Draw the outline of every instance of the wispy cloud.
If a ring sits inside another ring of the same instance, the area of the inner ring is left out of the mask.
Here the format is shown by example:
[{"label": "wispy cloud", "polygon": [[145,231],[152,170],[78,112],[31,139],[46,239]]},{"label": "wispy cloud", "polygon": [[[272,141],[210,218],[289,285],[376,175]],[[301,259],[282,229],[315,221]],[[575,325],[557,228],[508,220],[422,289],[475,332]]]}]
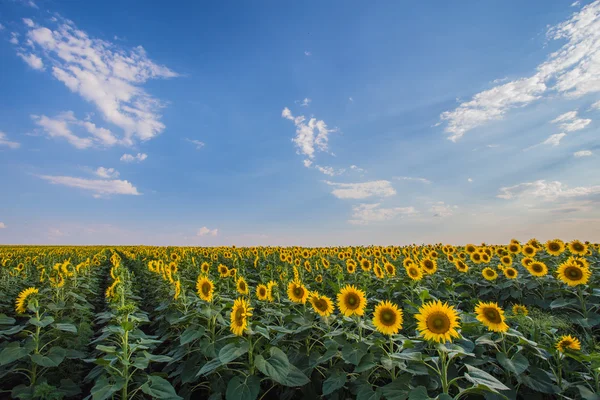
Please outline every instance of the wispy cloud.
[{"label": "wispy cloud", "polygon": [[600,71],[595,60],[600,56],[600,1],[595,1],[574,14],[571,18],[549,29],[546,36],[551,40],[565,40],[566,42],[559,50],[550,54],[545,62],[538,65],[536,73],[531,76],[511,81],[474,95],[471,100],[461,103],[456,109],[442,113],[440,119],[448,123],[445,129],[451,141],[457,141],[467,132],[494,120],[502,119],[509,110],[527,105],[541,98],[550,90],[570,98],[575,98],[600,90]]},{"label": "wispy cloud", "polygon": [[119,178],[119,172],[113,168],[110,168],[100,167],[96,169],[95,174],[99,177],[107,179]]},{"label": "wispy cloud", "polygon": [[311,161],[315,156],[315,151],[328,151],[328,137],[329,133],[337,131],[334,129],[329,129],[323,120],[318,120],[315,118],[310,118],[306,123],[306,118],[302,115],[295,118],[287,107],[283,109],[281,116],[293,122],[296,127],[296,135],[294,139],[292,139],[297,148],[298,153],[306,156]]},{"label": "wispy cloud", "polygon": [[300,104],[301,106],[308,107],[312,101],[310,98],[304,98]]},{"label": "wispy cloud", "polygon": [[540,146],[546,145],[554,147],[559,146],[560,142],[566,135],[565,133],[560,133],[558,134],[553,134],[551,135],[546,139],[542,142],[524,149],[523,151],[528,151],[532,149],[536,148]]},{"label": "wispy cloud", "polygon": [[218,229],[210,229],[205,226],[204,226],[198,230],[196,234],[196,236],[217,236],[218,234]]},{"label": "wispy cloud", "polygon": [[397,193],[388,180],[379,180],[377,181],[372,181],[360,183],[337,183],[329,181],[325,181],[325,183],[336,188],[331,192],[334,196],[340,199],[362,199],[370,197],[387,197],[395,195]]},{"label": "wispy cloud", "polygon": [[309,51],[304,51],[305,56],[310,56],[313,54]]},{"label": "wispy cloud", "polygon": [[135,155],[127,154],[123,154],[120,159],[120,161],[128,163],[135,162],[141,162],[147,159],[147,154],[143,153],[138,153]]},{"label": "wispy cloud", "polygon": [[185,140],[190,143],[194,144],[195,145],[197,150],[199,150],[205,146],[205,143],[201,141],[193,139],[190,139],[186,138]]},{"label": "wispy cloud", "polygon": [[0,131],[0,146],[6,146],[12,149],[16,149],[20,147],[20,143],[12,141],[9,140],[7,136],[4,132]]},{"label": "wispy cloud", "polygon": [[129,182],[125,180],[109,180],[89,179],[66,176],[56,176],[42,175],[41,178],[53,184],[77,188],[93,192],[98,195],[138,195],[140,194],[134,186]]},{"label": "wispy cloud", "polygon": [[470,184],[471,182],[472,184],[473,180],[472,178],[468,178],[467,180]]},{"label": "wispy cloud", "polygon": [[420,182],[426,184],[431,184],[432,182],[426,178],[414,177],[400,176],[402,177],[394,177],[394,179],[398,180],[411,181]]},{"label": "wispy cloud", "polygon": [[5,229],[8,227],[2,222],[0,222],[0,229]]},{"label": "wispy cloud", "polygon": [[443,202],[438,202],[431,206],[432,207],[428,210],[433,214],[434,217],[448,217],[452,215],[453,215],[455,209],[459,207],[446,204]]},{"label": "wispy cloud", "polygon": [[159,109],[164,106],[161,101],[148,94],[141,86],[150,79],[175,77],[179,75],[163,65],[156,64],[148,58],[144,49],[140,46],[130,49],[125,49],[114,43],[89,37],[87,33],[77,28],[72,21],[57,17],[51,28],[39,25],[30,19],[24,19],[29,52],[24,54],[24,48],[18,48],[17,53],[33,67],[39,69],[44,68],[44,63],[48,63],[53,76],[96,107],[105,120],[123,129],[123,142],[129,145],[133,143],[135,138],[146,140],[153,138],[164,130],[165,126],[160,120]]},{"label": "wispy cloud", "polygon": [[593,154],[592,151],[588,150],[582,150],[574,153],[574,156],[578,158],[583,157],[591,156]]},{"label": "wispy cloud", "polygon": [[315,168],[316,169],[320,172],[326,175],[331,176],[337,176],[342,174],[347,170],[343,169],[336,169],[332,167],[328,166],[324,166],[316,165]]},{"label": "wispy cloud", "polygon": [[380,203],[366,204],[364,203],[353,206],[352,217],[348,222],[357,225],[366,225],[370,223],[384,221],[393,219],[399,216],[409,216],[418,214],[414,207],[405,207],[383,208],[380,207]]},{"label": "wispy cloud", "polygon": [[563,131],[572,132],[583,129],[591,123],[591,119],[583,119],[577,117],[577,111],[571,111],[563,114],[551,121],[553,123],[560,123],[560,127]]},{"label": "wispy cloud", "polygon": [[600,193],[600,186],[585,186],[570,188],[558,181],[536,180],[538,181],[521,183],[513,186],[500,188],[499,193],[496,197],[508,200],[513,199],[539,199],[545,201],[552,201],[565,198],[571,198],[587,196]]},{"label": "wispy cloud", "polygon": [[365,169],[359,167],[355,165],[351,165],[350,168],[351,170],[362,174],[362,173],[366,172]]},{"label": "wispy cloud", "polygon": [[[118,143],[118,139],[114,136],[110,130],[96,126],[94,123],[77,119],[72,111],[66,111],[53,118],[48,117],[44,115],[38,116],[33,114],[31,117],[36,124],[44,129],[44,130],[51,138],[62,138],[67,140],[70,144],[79,149],[83,149],[91,147],[94,143],[104,146],[111,146]],[[73,132],[73,128],[77,128],[80,132],[86,132],[88,136],[82,137]]]}]

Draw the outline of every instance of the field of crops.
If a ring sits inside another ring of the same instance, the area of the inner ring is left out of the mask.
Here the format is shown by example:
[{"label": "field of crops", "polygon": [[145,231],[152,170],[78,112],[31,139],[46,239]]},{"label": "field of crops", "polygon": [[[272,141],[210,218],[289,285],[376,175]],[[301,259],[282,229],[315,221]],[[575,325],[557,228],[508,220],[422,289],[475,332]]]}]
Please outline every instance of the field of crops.
[{"label": "field of crops", "polygon": [[543,244],[533,239],[524,244],[514,240],[506,245],[431,245],[396,247],[283,248],[73,247],[0,247],[0,398],[41,399],[81,398],[106,399],[160,398],[261,399],[403,399],[600,398],[600,324],[599,245],[586,242],[552,240]]}]

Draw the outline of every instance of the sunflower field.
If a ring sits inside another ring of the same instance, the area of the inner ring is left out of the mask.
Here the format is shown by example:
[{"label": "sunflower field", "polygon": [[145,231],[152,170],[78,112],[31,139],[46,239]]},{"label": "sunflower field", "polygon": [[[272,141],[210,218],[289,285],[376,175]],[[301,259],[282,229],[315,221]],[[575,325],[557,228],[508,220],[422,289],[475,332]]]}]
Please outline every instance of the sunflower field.
[{"label": "sunflower field", "polygon": [[290,247],[45,247],[23,246],[0,247],[0,398],[37,399],[215,399],[240,400],[269,399],[510,399],[600,399],[600,245],[587,242],[552,240],[542,243],[534,239],[524,243],[514,240],[505,245],[428,245],[312,248]]}]

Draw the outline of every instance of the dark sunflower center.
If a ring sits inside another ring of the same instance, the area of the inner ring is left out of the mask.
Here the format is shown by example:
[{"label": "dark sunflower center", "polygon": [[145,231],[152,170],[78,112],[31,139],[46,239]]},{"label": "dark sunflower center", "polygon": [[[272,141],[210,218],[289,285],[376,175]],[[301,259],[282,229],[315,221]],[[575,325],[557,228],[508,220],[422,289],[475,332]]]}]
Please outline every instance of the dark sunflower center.
[{"label": "dark sunflower center", "polygon": [[358,296],[356,294],[350,293],[352,294],[348,294],[346,298],[346,303],[348,307],[348,308],[353,309],[357,308],[360,300]]},{"label": "dark sunflower center", "polygon": [[583,245],[582,245],[579,243],[574,243],[573,245],[573,249],[579,252],[582,251],[583,251]]},{"label": "dark sunflower center", "polygon": [[440,312],[435,312],[430,315],[427,319],[426,323],[429,330],[436,334],[442,334],[447,332],[450,328],[450,320],[448,316],[444,313]]},{"label": "dark sunflower center", "polygon": [[508,276],[512,276],[510,277],[514,276],[515,272],[514,270],[510,269],[506,271]]},{"label": "dark sunflower center", "polygon": [[395,324],[396,320],[396,315],[394,311],[390,309],[386,309],[382,311],[381,316],[381,321],[384,325],[389,326]]},{"label": "dark sunflower center", "polygon": [[317,299],[314,304],[315,308],[322,312],[327,310],[327,305],[326,301],[322,299]]},{"label": "dark sunflower center", "polygon": [[560,247],[557,243],[550,243],[549,245],[549,249],[552,251],[557,251],[561,248]]},{"label": "dark sunflower center", "polygon": [[494,276],[494,271],[490,270],[487,270],[486,272],[487,276],[491,277]]},{"label": "dark sunflower center", "polygon": [[427,269],[429,269],[433,268],[433,263],[431,261],[427,260],[424,263],[424,267]]},{"label": "dark sunflower center", "polygon": [[486,318],[489,322],[496,323],[497,323],[501,320],[500,315],[498,311],[494,309],[486,309],[484,312],[484,314]]},{"label": "dark sunflower center", "polygon": [[240,288],[242,291],[245,290],[246,286],[244,282],[240,282]]},{"label": "dark sunflower center", "polygon": [[204,295],[208,295],[210,291],[210,284],[206,282],[202,284],[202,292]]},{"label": "dark sunflower center", "polygon": [[266,290],[264,288],[260,288],[259,291],[260,296],[265,296],[266,294]]},{"label": "dark sunflower center", "polygon": [[244,313],[242,308],[241,307],[237,309],[235,313],[235,323],[239,326],[241,326],[243,323]]},{"label": "dark sunflower center", "polygon": [[578,280],[582,278],[583,275],[580,269],[575,267],[569,267],[571,268],[567,268],[566,273],[565,275],[574,280]]},{"label": "dark sunflower center", "polygon": [[532,266],[532,270],[538,273],[542,272],[543,270],[542,266],[539,264],[533,264]]},{"label": "dark sunflower center", "polygon": [[296,287],[293,292],[294,294],[297,298],[301,298],[304,294],[304,289],[301,287]]}]

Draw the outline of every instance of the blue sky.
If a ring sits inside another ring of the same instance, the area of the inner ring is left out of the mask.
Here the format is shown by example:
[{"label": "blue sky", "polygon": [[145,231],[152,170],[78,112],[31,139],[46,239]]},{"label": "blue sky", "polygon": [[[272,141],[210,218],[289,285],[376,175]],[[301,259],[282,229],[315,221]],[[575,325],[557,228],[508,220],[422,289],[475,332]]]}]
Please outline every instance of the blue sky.
[{"label": "blue sky", "polygon": [[175,7],[166,3],[12,0],[0,4],[0,243],[208,245],[308,245],[506,242],[511,238],[551,238],[600,240],[600,146],[598,141],[600,109],[600,2],[503,1],[418,4],[339,2],[225,4],[191,2]]}]

